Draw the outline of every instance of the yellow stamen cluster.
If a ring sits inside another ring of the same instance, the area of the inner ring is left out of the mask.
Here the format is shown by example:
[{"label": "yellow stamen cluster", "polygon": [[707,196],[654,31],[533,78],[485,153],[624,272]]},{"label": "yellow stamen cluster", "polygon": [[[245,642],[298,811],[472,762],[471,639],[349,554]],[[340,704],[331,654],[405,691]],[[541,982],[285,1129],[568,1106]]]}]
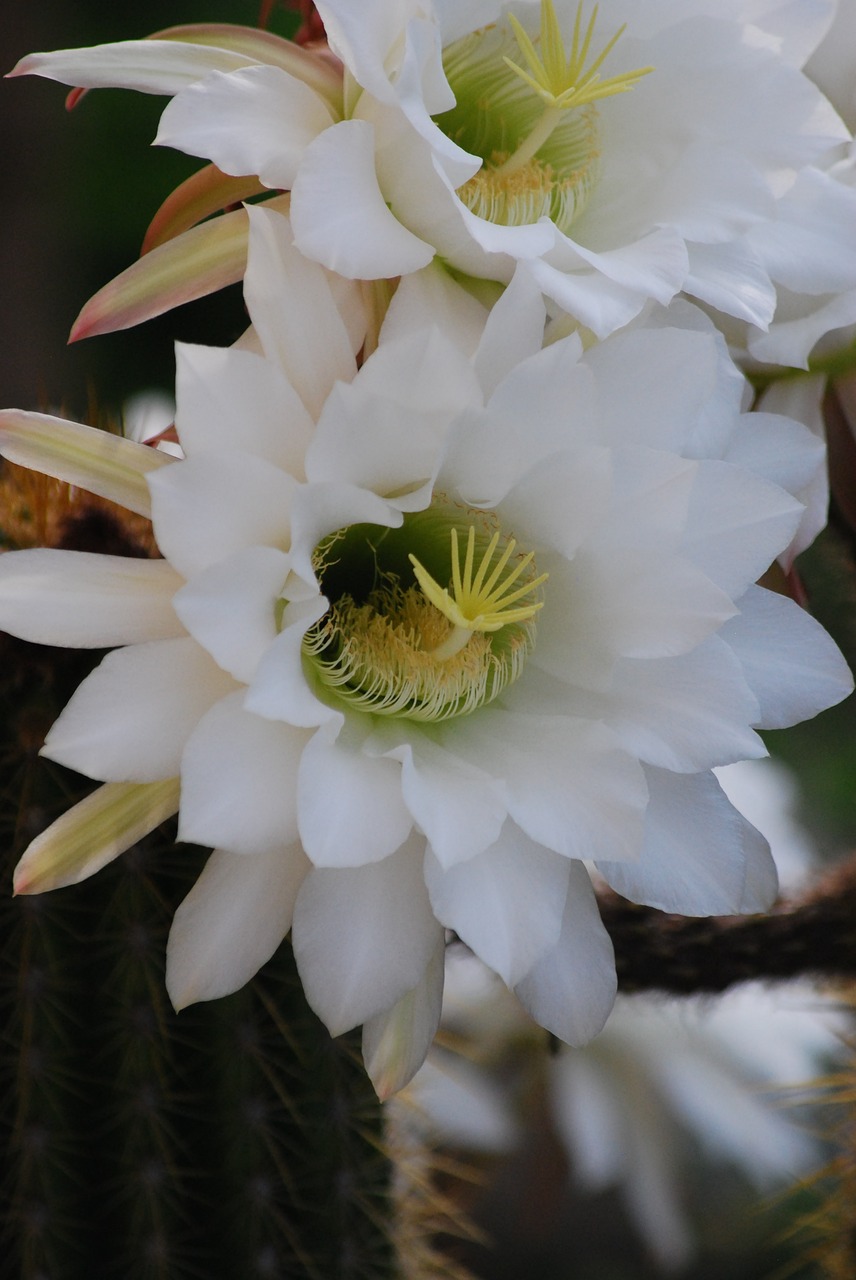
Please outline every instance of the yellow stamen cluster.
[{"label": "yellow stamen cluster", "polygon": [[533,41],[513,14],[509,19],[528,71],[507,57],[503,58],[505,64],[544,100],[546,107],[536,125],[497,172],[511,172],[528,162],[547,141],[568,110],[628,91],[644,76],[653,71],[652,67],[639,68],[604,79],[600,75],[600,67],[625,30],[623,25],[587,66],[599,7],[595,5],[584,33],[582,29],[582,0],[577,10],[570,52],[566,50],[558,19],[552,0],[541,0],[540,57]]},{"label": "yellow stamen cluster", "polygon": [[519,559],[506,575],[505,570],[515,550],[516,542],[510,538],[495,566],[490,567],[501,536],[497,530],[492,537],[478,567],[474,572],[475,548],[475,526],[469,527],[463,570],[459,554],[457,529],[451,528],[452,591],[439,585],[413,555],[409,556],[418,583],[427,598],[452,624],[453,629],[445,641],[431,652],[434,658],[442,661],[459,652],[468,642],[474,632],[495,632],[510,624],[528,621],[543,606],[541,601],[517,604],[547,579],[547,573],[514,587],[534,558],[531,552]]},{"label": "yellow stamen cluster", "polygon": [[488,636],[482,633],[447,661],[438,661],[437,652],[448,630],[446,620],[426,599],[419,587],[377,591],[366,604],[358,605],[349,597],[343,597],[307,636],[303,652],[316,659],[315,671],[322,686],[337,693],[356,709],[382,716],[399,716],[425,722],[435,722],[467,714],[490,701],[519,676],[529,648],[527,635],[518,635],[502,654],[494,654]]},{"label": "yellow stamen cluster", "polygon": [[[464,548],[460,548],[456,521],[430,509],[405,521],[403,544],[395,545],[395,533],[375,544],[366,531],[342,530],[315,549],[319,579],[330,590],[330,609],[304,636],[302,651],[318,690],[367,714],[436,722],[467,715],[497,698],[521,673],[535,640],[534,618],[543,603],[534,596],[548,575],[537,573],[532,554],[519,554],[515,540],[503,538],[490,514],[472,511]],[[434,567],[442,561],[448,537],[451,544],[450,586],[442,588],[407,546],[415,544]],[[366,595],[361,589],[366,552],[371,552],[373,582]],[[409,581],[408,558],[416,581]],[[378,562],[380,544],[387,554]],[[340,578],[343,562],[349,570]]]}]

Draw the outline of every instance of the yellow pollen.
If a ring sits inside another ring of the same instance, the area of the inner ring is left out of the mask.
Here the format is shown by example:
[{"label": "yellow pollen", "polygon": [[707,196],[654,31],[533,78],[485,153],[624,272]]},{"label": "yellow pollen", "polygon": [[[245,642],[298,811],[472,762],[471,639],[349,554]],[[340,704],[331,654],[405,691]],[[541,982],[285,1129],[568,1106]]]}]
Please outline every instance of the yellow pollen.
[{"label": "yellow pollen", "polygon": [[599,53],[588,63],[598,11],[596,4],[583,34],[582,27],[582,0],[577,9],[570,52],[566,50],[553,0],[541,0],[540,39],[541,55],[517,18],[509,13],[509,20],[528,71],[505,56],[504,61],[545,103],[545,110],[530,133],[519,145],[512,156],[500,167],[499,172],[511,172],[529,161],[546,142],[568,110],[631,90],[641,78],[652,71],[653,67],[642,67],[601,80],[600,67],[624,32],[626,24],[621,26]]},{"label": "yellow pollen", "polygon": [[441,587],[413,555],[409,555],[416,579],[425,596],[452,624],[452,630],[444,641],[432,651],[432,658],[442,661],[455,655],[467,644],[474,632],[495,632],[509,624],[528,621],[543,605],[538,601],[521,605],[516,603],[548,579],[547,573],[514,587],[534,558],[531,552],[521,558],[508,573],[504,572],[516,547],[515,539],[510,539],[495,565],[491,565],[500,537],[499,531],[494,533],[475,573],[475,527],[470,525],[462,570],[458,547],[457,529],[451,528],[451,590]]}]

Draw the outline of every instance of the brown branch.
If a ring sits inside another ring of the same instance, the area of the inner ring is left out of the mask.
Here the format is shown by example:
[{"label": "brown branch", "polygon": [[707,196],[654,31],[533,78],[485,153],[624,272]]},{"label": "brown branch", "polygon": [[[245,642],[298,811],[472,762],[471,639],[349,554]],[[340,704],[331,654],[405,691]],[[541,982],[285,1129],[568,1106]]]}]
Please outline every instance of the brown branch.
[{"label": "brown branch", "polygon": [[614,944],[620,990],[627,993],[654,990],[683,995],[721,992],[736,983],[752,980],[781,981],[805,976],[839,981],[856,979],[856,856],[813,884],[804,898],[778,903],[768,914],[743,917],[691,918],[663,913],[652,908],[637,906],[611,893],[598,896],[601,915]]}]

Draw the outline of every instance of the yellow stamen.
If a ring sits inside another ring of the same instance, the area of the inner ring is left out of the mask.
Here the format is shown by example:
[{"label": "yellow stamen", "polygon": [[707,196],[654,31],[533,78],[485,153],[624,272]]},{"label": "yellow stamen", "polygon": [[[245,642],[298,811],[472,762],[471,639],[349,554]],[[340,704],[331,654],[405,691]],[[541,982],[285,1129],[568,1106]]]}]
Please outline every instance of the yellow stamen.
[{"label": "yellow stamen", "polygon": [[541,55],[517,18],[510,14],[508,18],[529,71],[504,56],[504,62],[545,101],[545,110],[527,137],[523,140],[509,159],[496,170],[500,173],[510,173],[527,163],[545,143],[568,110],[631,90],[640,79],[652,71],[653,67],[643,67],[601,80],[599,69],[624,32],[626,24],[621,27],[586,67],[599,10],[596,4],[583,35],[582,30],[582,0],[577,8],[570,53],[566,51],[553,0],[542,0],[540,30]]},{"label": "yellow stamen", "polygon": [[512,623],[528,621],[543,605],[538,601],[519,606],[516,602],[529,595],[548,578],[546,573],[511,589],[535,558],[531,552],[521,558],[509,573],[504,573],[516,546],[514,539],[510,539],[496,564],[490,568],[499,540],[499,531],[494,533],[474,575],[475,545],[475,527],[470,525],[462,573],[458,544],[457,529],[451,528],[451,590],[441,587],[413,555],[409,555],[416,579],[425,596],[452,624],[452,630],[443,643],[432,651],[432,656],[441,661],[454,656],[467,644],[473,632],[495,632]]}]

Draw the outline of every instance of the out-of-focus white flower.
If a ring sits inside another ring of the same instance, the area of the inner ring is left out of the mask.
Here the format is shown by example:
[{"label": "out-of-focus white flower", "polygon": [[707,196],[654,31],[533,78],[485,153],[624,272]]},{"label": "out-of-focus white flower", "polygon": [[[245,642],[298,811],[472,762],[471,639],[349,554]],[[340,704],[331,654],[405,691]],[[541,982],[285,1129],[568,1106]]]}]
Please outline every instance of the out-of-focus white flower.
[{"label": "out-of-focus white flower", "polygon": [[173,440],[162,438],[172,429],[175,418],[175,402],[173,397],[161,391],[150,390],[137,393],[125,401],[122,415],[124,435],[130,440],[149,444],[176,457],[183,456],[180,446]]},{"label": "out-of-focus white flower", "polygon": [[325,271],[297,254],[286,218],[255,209],[245,290],[257,350],[178,346],[177,424],[184,460],[56,420],[8,411],[0,419],[4,455],[61,474],[152,516],[161,562],[38,549],[0,557],[0,624],[17,636],[54,644],[117,648],[83,684],[49,734],[45,754],[107,784],[36,840],[18,866],[17,889],[34,891],[88,875],[180,803],[179,838],[217,848],[172,926],[167,981],[177,1005],[229,993],[249,979],[289,931],[309,1001],[334,1034],[363,1022],[367,1065],[383,1093],[403,1082],[422,1061],[440,1013],[445,928],[454,930],[518,995],[536,1020],[572,1044],[599,1031],[613,1001],[616,972],[583,860],[629,898],[693,915],[764,910],[776,892],[775,871],[766,842],[727,801],[710,769],[765,750],[755,728],[790,724],[842,698],[853,684],[839,653],[821,628],[792,602],[756,587],[756,580],[792,537],[804,510],[794,496],[822,463],[822,447],[796,422],[741,411],[743,385],[715,332],[656,328],[618,334],[584,354],[576,335],[542,349],[545,313],[539,290],[521,273],[488,316],[436,269],[401,282],[374,353],[358,370],[359,327],[346,325]]},{"label": "out-of-focus white flower", "polygon": [[557,1129],[567,1145],[576,1180],[591,1191],[618,1185],[639,1233],[664,1265],[679,1266],[693,1252],[693,1235],[681,1192],[687,1152],[679,1131],[694,1135],[709,1159],[737,1166],[759,1190],[792,1182],[818,1164],[822,1156],[816,1137],[793,1121],[783,1088],[809,1084],[840,1048],[844,1022],[811,987],[796,985],[775,993],[752,984],[711,1001],[657,1002],[647,999],[619,1000],[606,1032],[583,1051],[562,1051],[550,1065],[549,1091]]},{"label": "out-of-focus white flower", "polygon": [[[575,0],[527,0],[509,7],[498,0],[384,0],[355,6],[350,0],[318,0],[332,51],[342,64],[338,81],[332,62],[264,34],[225,27],[176,28],[156,39],[29,56],[16,69],[86,86],[119,85],[172,95],[156,141],[211,160],[231,179],[258,178],[264,188],[290,190],[296,244],[305,255],[350,278],[391,278],[418,270],[436,256],[460,273],[508,284],[519,263],[553,303],[602,338],[635,317],[650,299],[666,304],[681,291],[764,332],[774,316],[780,287],[816,296],[826,291],[832,251],[805,253],[805,238],[831,236],[835,246],[852,239],[852,210],[811,168],[849,133],[800,67],[826,32],[833,8],[825,1],[801,5],[734,0],[604,0],[589,16]],[[201,266],[193,255],[177,256],[169,272],[210,271],[210,252]],[[235,246],[225,232],[213,255],[231,259]],[[96,312],[119,304],[102,298]]]},{"label": "out-of-focus white flower", "polygon": [[581,1190],[591,1192],[617,1187],[640,1236],[664,1268],[681,1267],[695,1250],[695,1229],[684,1191],[687,1170],[699,1148],[708,1163],[736,1168],[761,1192],[786,1185],[811,1172],[823,1158],[820,1143],[792,1105],[840,1053],[848,1019],[807,983],[773,991],[752,983],[715,999],[619,998],[604,1031],[585,1048],[562,1048],[547,1061],[543,1043],[499,984],[471,957],[449,957],[442,1046],[432,1050],[407,1095],[417,1104],[414,1122],[429,1136],[461,1151],[497,1154],[514,1152],[530,1114],[545,1107],[551,1125],[567,1150],[572,1179]]}]

